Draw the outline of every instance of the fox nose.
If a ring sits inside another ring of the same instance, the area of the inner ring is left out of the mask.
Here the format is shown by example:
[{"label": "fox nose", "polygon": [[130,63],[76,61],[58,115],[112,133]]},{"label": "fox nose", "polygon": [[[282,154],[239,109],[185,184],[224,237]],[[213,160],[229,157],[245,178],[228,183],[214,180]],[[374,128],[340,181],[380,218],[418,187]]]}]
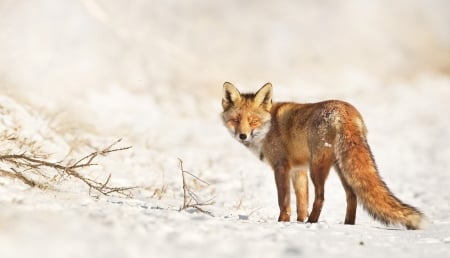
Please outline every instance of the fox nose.
[{"label": "fox nose", "polygon": [[239,134],[239,138],[242,140],[246,140],[247,139],[247,135],[245,134],[241,134],[243,133]]}]

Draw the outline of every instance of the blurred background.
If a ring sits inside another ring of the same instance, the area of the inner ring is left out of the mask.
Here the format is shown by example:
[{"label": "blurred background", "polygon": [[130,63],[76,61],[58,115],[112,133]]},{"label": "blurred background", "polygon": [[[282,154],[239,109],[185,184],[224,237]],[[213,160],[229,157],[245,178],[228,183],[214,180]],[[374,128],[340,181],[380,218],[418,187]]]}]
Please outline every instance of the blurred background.
[{"label": "blurred background", "polygon": [[258,1],[254,0],[242,1],[171,0],[163,1],[141,0],[128,1],[118,0],[0,0],[0,89],[32,95],[37,92],[44,97],[49,90],[52,96],[83,96],[91,90],[119,86],[138,92],[151,92],[155,97],[164,99],[171,94],[194,94],[195,98],[220,97],[222,83],[228,80],[252,90],[270,80],[282,93],[297,86],[302,92],[326,89],[333,97],[333,92],[358,91],[373,87],[385,88],[390,82],[398,80],[414,80],[424,75],[449,77],[450,73],[450,2],[446,0],[422,0],[336,1],[324,0]]},{"label": "blurred background", "polygon": [[[254,91],[267,82],[274,84],[274,101],[310,102],[328,99],[341,99],[354,104],[363,115],[369,131],[369,140],[381,174],[396,195],[408,203],[421,208],[435,222],[447,223],[450,212],[449,178],[450,136],[450,0],[351,0],[343,1],[321,0],[234,0],[222,1],[200,0],[127,0],[0,0],[0,134],[12,137],[10,143],[20,153],[25,151],[23,142],[37,145],[39,151],[59,160],[82,156],[123,137],[123,146],[134,146],[131,150],[102,160],[102,166],[91,172],[101,175],[105,172],[113,174],[111,182],[117,185],[139,185],[145,188],[135,195],[145,201],[155,202],[157,190],[161,192],[161,207],[179,207],[181,196],[179,158],[183,158],[185,169],[212,184],[201,189],[206,199],[215,195],[214,214],[225,214],[234,211],[268,221],[277,216],[276,195],[270,168],[254,159],[253,155],[230,137],[220,118],[223,81],[231,81],[242,91]],[[344,193],[335,172],[327,182],[328,200],[322,213],[323,218],[341,222],[343,217]],[[28,199],[26,193],[1,187],[8,211],[16,198]],[[44,206],[58,203],[52,195],[47,201],[35,202]],[[84,188],[69,184],[64,189],[86,192]],[[167,250],[175,250],[170,235]],[[68,207],[63,197],[57,206]],[[76,210],[69,217],[78,218],[80,213]],[[81,230],[84,235],[86,226],[77,226]],[[130,224],[138,220],[133,215]],[[147,235],[142,242],[148,245]]]}]

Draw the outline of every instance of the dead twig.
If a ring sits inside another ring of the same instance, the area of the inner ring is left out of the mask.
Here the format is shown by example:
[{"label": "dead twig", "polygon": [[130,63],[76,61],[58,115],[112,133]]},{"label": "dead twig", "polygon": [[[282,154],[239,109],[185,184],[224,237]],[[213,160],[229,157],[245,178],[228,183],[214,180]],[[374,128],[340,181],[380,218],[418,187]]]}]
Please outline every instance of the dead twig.
[{"label": "dead twig", "polygon": [[[0,155],[0,161],[8,164],[12,166],[9,171],[2,169],[0,175],[16,178],[28,185],[34,187],[38,186],[42,189],[43,184],[39,183],[27,176],[25,176],[25,171],[31,171],[38,176],[46,178],[53,178],[42,172],[42,168],[52,168],[59,172],[61,177],[66,175],[74,177],[80,180],[89,186],[89,191],[94,190],[104,195],[108,195],[114,193],[125,196],[130,197],[132,193],[129,191],[137,187],[113,187],[109,185],[111,177],[111,173],[103,183],[86,177],[79,173],[78,169],[84,168],[97,165],[96,163],[93,163],[94,159],[100,155],[106,155],[110,153],[130,149],[131,147],[127,147],[115,148],[115,145],[121,141],[121,138],[107,147],[99,151],[93,152],[83,157],[72,164],[67,165],[63,165],[59,162],[52,162],[42,159],[30,156],[24,153],[20,154],[16,154]],[[20,172],[17,169],[23,169],[24,171]]]},{"label": "dead twig", "polygon": [[209,185],[207,182],[187,171],[183,169],[183,163],[182,159],[178,158],[180,166],[181,174],[182,174],[183,194],[183,204],[179,211],[184,210],[185,210],[189,208],[193,208],[203,213],[213,216],[209,211],[203,209],[202,206],[206,206],[211,205],[215,202],[211,199],[205,202],[201,202],[198,197],[196,193],[192,191],[186,181],[186,177],[185,174],[186,174],[192,177],[202,183]]}]

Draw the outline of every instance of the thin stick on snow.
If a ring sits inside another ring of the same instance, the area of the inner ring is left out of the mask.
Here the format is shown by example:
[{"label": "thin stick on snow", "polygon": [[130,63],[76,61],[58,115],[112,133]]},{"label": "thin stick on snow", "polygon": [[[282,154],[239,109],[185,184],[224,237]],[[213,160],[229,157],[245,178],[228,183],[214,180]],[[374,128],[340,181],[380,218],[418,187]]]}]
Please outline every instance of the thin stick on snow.
[{"label": "thin stick on snow", "polygon": [[[207,182],[187,171],[183,169],[183,160],[179,158],[178,158],[180,166],[181,174],[182,174],[183,192],[183,206],[179,209],[181,210],[185,210],[189,208],[193,208],[201,212],[209,215],[212,216],[211,212],[205,210],[200,206],[205,206],[212,205],[213,203],[213,199],[211,199],[205,202],[200,202],[198,197],[197,194],[190,189],[188,183],[187,185],[185,174],[192,176],[195,179],[207,185],[210,185]],[[193,203],[191,202],[194,201]]]}]

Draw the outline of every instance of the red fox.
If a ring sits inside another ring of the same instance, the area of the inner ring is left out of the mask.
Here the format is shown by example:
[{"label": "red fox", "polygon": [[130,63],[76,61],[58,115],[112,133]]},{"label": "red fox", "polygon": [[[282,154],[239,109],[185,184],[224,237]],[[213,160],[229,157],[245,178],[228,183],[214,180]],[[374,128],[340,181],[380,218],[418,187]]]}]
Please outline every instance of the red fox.
[{"label": "red fox", "polygon": [[[403,225],[408,229],[420,229],[425,219],[420,211],[396,198],[380,177],[366,138],[367,131],[361,115],[351,104],[342,101],[332,100],[309,104],[289,103],[272,103],[272,85],[267,83],[255,93],[241,94],[233,84],[225,82],[222,102],[223,110],[222,116],[224,123],[235,139],[247,147],[258,156],[260,160],[268,162],[274,171],[280,212],[278,221],[289,221],[291,213],[290,202],[290,186],[291,180],[295,191],[297,211],[297,220],[303,222],[308,218],[307,222],[314,223],[318,221],[324,201],[324,185],[331,167],[335,168],[345,190],[347,203],[345,224],[355,224],[357,199],[373,218],[386,225],[395,224]],[[315,197],[311,212],[308,217],[308,168],[315,192]]]}]

